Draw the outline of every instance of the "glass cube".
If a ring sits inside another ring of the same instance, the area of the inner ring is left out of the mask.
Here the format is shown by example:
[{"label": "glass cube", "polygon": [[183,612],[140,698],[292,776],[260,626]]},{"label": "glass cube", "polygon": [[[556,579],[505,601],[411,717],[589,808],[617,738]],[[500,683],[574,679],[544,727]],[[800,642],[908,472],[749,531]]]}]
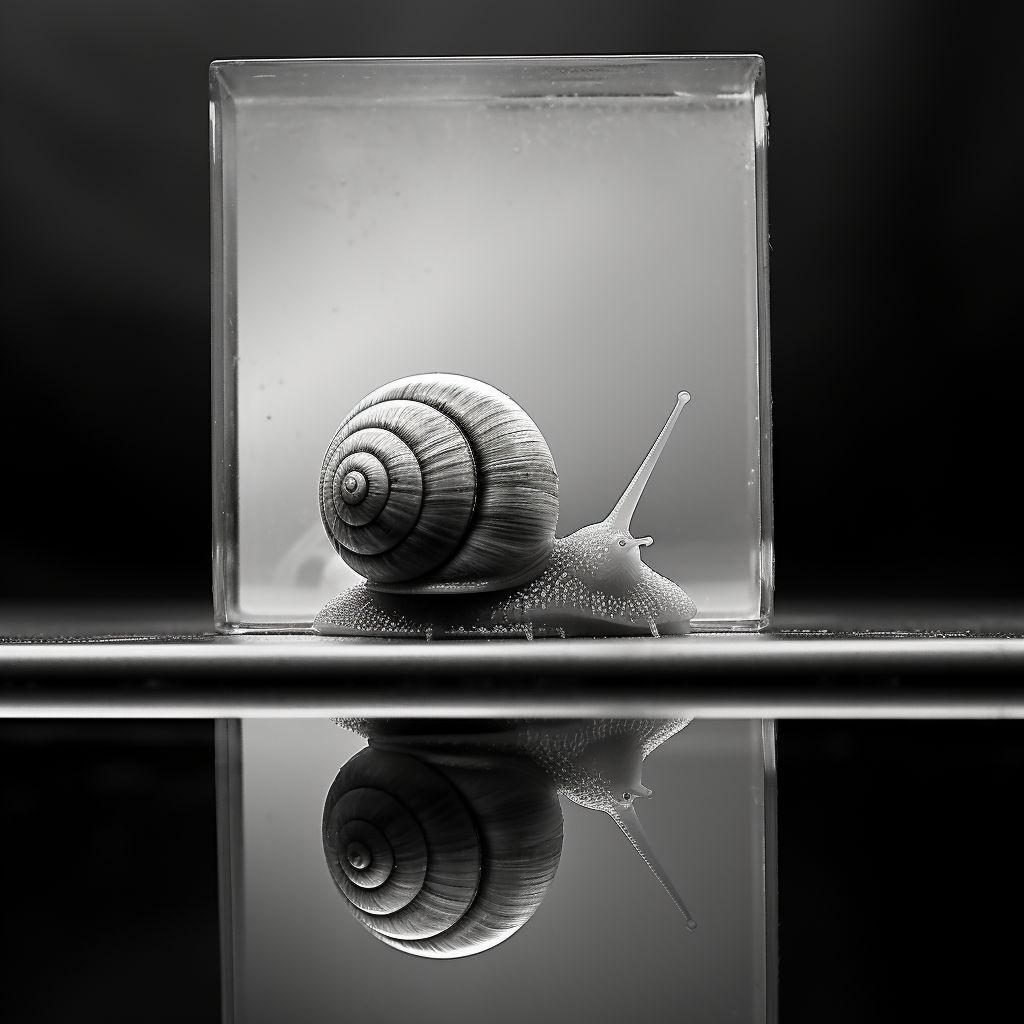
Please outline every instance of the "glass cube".
[{"label": "glass cube", "polygon": [[559,536],[606,517],[653,443],[682,389],[693,395],[635,511],[633,534],[654,536],[643,561],[684,588],[697,605],[694,629],[758,629],[771,618],[772,585],[765,174],[766,123],[763,65],[758,56],[657,56],[647,57],[342,59],[221,61],[211,68],[215,533],[215,613],[222,630],[307,628],[323,603],[360,578],[336,553],[320,522],[320,465],[340,421],[366,394],[397,378],[440,370],[481,379],[513,398],[536,423],[552,452],[559,478]]},{"label": "glass cube", "polygon": [[[550,750],[569,749],[578,735],[671,729],[674,723],[630,721],[452,722],[457,742],[440,734],[446,723],[390,720],[390,741],[368,750],[365,739],[327,720],[249,719],[219,723],[218,746],[225,1021],[247,1022],[415,1019],[448,1023],[561,1019],[600,1021],[644,1019],[759,1024],[776,1019],[776,876],[774,724],[757,720],[697,720],[663,741],[645,758],[635,811],[654,861],[646,865],[609,814],[555,792],[574,785],[564,773],[526,778],[521,766],[503,771],[512,754],[491,758],[479,751],[514,733]],[[450,786],[485,840],[478,844],[446,809]],[[547,799],[556,825],[533,830],[534,803]],[[696,927],[691,930],[650,866],[674,887]],[[479,882],[461,886],[462,862],[478,863]],[[480,896],[490,901],[483,913],[489,932],[474,931]],[[516,852],[508,861],[492,852],[507,840]],[[443,898],[438,897],[432,872],[445,879]],[[354,769],[359,758],[368,758],[373,771]],[[490,886],[492,873],[502,873],[500,888]]]}]

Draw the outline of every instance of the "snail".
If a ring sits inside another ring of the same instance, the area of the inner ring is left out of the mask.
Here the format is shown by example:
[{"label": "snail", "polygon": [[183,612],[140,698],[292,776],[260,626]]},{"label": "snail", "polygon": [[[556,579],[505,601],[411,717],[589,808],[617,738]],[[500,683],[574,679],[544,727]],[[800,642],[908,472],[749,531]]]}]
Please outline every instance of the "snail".
[{"label": "snail", "polygon": [[376,938],[404,952],[428,958],[458,958],[482,952],[510,938],[533,916],[555,876],[564,832],[558,795],[610,815],[662,884],[692,931],[695,922],[655,856],[634,809],[634,799],[652,796],[641,780],[641,763],[650,752],[688,724],[688,720],[603,720],[564,722],[492,722],[486,732],[478,721],[468,733],[466,723],[421,723],[336,719],[336,723],[366,737],[370,744],[343,765],[326,796],[322,827],[325,858],[334,884],[360,923]]},{"label": "snail", "polygon": [[654,539],[630,534],[632,514],[690,394],[680,391],[668,420],[646,458],[607,517],[564,538],[554,537],[558,511],[558,478],[549,448],[536,425],[511,398],[484,382],[457,375],[436,373],[403,378],[371,392],[342,422],[325,455],[320,476],[320,511],[326,533],[342,558],[367,580],[336,596],[321,609],[313,624],[318,633],[356,636],[554,636],[685,634],[697,609],[688,594],[642,562],[640,550]]}]

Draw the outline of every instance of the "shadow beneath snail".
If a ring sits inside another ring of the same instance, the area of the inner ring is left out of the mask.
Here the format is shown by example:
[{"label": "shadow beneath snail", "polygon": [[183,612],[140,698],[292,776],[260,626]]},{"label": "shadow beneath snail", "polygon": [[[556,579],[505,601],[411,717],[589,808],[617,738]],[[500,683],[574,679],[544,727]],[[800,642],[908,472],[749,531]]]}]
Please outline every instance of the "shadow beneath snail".
[{"label": "shadow beneath snail", "polygon": [[487,950],[515,934],[537,910],[555,876],[562,848],[563,824],[559,795],[611,817],[665,889],[691,931],[696,925],[677,890],[662,869],[636,813],[635,800],[652,796],[641,780],[642,762],[652,751],[687,725],[689,720],[459,721],[336,719],[336,723],[365,737],[370,744],[344,764],[327,793],[322,822],[324,854],[334,883],[359,922],[376,938],[404,952],[428,958],[459,958]]},{"label": "shadow beneath snail", "polygon": [[558,478],[550,451],[537,426],[513,399],[487,384],[464,376],[436,373],[402,378],[371,393],[343,420],[325,455],[320,478],[320,509],[324,527],[339,556],[365,579],[328,602],[315,617],[314,629],[324,635],[441,638],[482,637],[654,636],[687,633],[697,608],[684,590],[643,563],[640,550],[654,539],[630,534],[632,517],[649,478],[690,395],[682,391],[651,450],[607,518],[557,539]]}]

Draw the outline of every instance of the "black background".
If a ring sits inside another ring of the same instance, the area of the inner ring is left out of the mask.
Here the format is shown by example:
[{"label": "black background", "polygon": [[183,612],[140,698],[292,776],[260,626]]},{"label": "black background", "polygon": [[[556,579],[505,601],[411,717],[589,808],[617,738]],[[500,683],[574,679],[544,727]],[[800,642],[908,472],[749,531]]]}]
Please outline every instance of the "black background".
[{"label": "black background", "polygon": [[[656,2],[264,3],[35,0],[0,10],[0,200],[3,210],[3,547],[0,601],[14,609],[109,602],[209,604],[209,251],[206,65],[224,57],[498,53],[761,52],[767,60],[777,576],[779,613],[858,601],[860,607],[1017,615],[1022,600],[1019,288],[1021,224],[1019,54],[1011,5],[888,0],[685,3]],[[782,1022],[992,1016],[1016,1002],[1011,980],[1022,951],[1021,847],[1016,835],[1024,737],[1018,723],[784,723],[779,726]],[[0,723],[3,906],[0,1011],[7,1020],[215,1020],[218,979],[211,725],[207,723],[30,723]]]}]

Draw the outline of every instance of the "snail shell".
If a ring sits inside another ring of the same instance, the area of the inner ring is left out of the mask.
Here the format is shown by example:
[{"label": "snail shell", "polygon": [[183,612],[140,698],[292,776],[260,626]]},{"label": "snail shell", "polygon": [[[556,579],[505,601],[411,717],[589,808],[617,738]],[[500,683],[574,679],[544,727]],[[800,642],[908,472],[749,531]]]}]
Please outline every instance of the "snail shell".
[{"label": "snail shell", "polygon": [[320,478],[320,506],[324,527],[341,557],[376,588],[417,594],[434,590],[458,593],[508,588],[535,576],[547,560],[553,545],[558,508],[556,469],[549,449],[537,426],[511,398],[483,382],[458,375],[435,373],[403,378],[373,391],[343,420],[325,455]]},{"label": "snail shell", "polygon": [[562,846],[562,818],[557,796],[545,778],[524,759],[509,758],[462,764],[369,747],[352,758],[340,771],[327,795],[323,820],[324,851],[333,880],[358,920],[376,937],[391,946],[416,955],[435,958],[456,958],[483,951],[510,937],[534,914],[555,874]]}]

